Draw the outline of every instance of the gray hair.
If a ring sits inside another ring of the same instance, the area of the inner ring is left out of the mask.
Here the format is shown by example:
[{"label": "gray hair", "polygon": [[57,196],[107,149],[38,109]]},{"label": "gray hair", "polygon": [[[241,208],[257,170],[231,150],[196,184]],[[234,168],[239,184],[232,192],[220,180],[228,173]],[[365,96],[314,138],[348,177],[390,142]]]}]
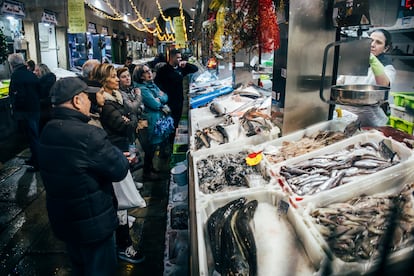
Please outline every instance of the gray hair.
[{"label": "gray hair", "polygon": [[39,77],[46,75],[46,74],[51,72],[49,68],[46,64],[41,63],[36,66],[40,69],[39,70],[40,76]]},{"label": "gray hair", "polygon": [[14,68],[18,65],[23,64],[25,64],[25,61],[22,54],[20,53],[13,53],[8,56],[8,61],[10,65],[13,69]]},{"label": "gray hair", "polygon": [[99,60],[95,59],[90,59],[85,62],[82,67],[82,75],[85,79],[89,79],[94,67],[100,64]]}]

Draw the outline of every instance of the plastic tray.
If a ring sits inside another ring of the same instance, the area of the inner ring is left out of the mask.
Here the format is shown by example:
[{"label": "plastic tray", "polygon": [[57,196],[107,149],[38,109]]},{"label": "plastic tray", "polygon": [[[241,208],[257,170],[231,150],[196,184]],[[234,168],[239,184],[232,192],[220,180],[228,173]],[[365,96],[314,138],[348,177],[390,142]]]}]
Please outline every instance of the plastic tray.
[{"label": "plastic tray", "polygon": [[407,112],[405,108],[391,104],[390,103],[391,115],[391,116],[396,117],[408,122],[413,123],[414,121],[414,115],[411,114]]},{"label": "plastic tray", "polygon": [[391,173],[397,172],[411,165],[411,163],[407,161],[413,160],[413,152],[406,145],[386,137],[378,131],[373,130],[371,131],[365,132],[339,142],[318,150],[293,158],[280,163],[274,166],[269,169],[271,174],[278,179],[278,181],[284,190],[296,201],[306,200],[310,198],[322,198],[327,191],[323,191],[310,195],[300,196],[294,193],[288,183],[279,173],[282,166],[293,165],[302,161],[340,151],[351,145],[355,145],[359,143],[370,142],[379,142],[385,139],[391,142],[392,150],[397,153],[401,162],[392,166],[372,174],[364,175],[355,178],[354,181],[348,183],[334,188],[330,191],[340,192],[347,189],[350,184],[356,181],[363,181],[364,183],[376,178],[385,176]]},{"label": "plastic tray", "polygon": [[414,93],[412,92],[391,92],[391,96],[392,95],[394,100],[394,104],[401,107],[408,107],[412,109],[414,109]]},{"label": "plastic tray", "polygon": [[[273,140],[259,144],[252,149],[255,151],[264,151],[264,157],[263,162],[265,162],[265,166],[268,168],[275,166],[275,163],[270,162],[266,156],[266,152],[270,149],[276,150],[276,152],[280,149],[285,141],[291,142],[294,141],[298,141],[305,136],[311,136],[320,131],[343,131],[349,123],[352,123],[354,119],[352,116],[351,119],[340,118],[319,123],[312,125],[302,130],[297,131]],[[360,134],[360,131],[355,132]]]},{"label": "plastic tray", "polygon": [[410,122],[403,119],[392,116],[389,117],[390,124],[392,127],[407,133],[411,135],[414,134],[414,122]]},{"label": "plastic tray", "polygon": [[[366,261],[354,262],[346,262],[335,256],[331,250],[327,242],[319,231],[310,215],[311,212],[317,208],[323,207],[335,203],[342,203],[356,197],[363,195],[395,194],[399,192],[405,184],[413,183],[414,176],[411,168],[392,173],[384,177],[378,177],[369,182],[357,183],[350,185],[347,190],[338,191],[326,197],[299,203],[298,211],[302,214],[309,231],[319,242],[319,243],[331,259],[331,263],[332,275],[341,275],[345,271],[351,275],[361,275],[365,274],[376,267],[378,260],[372,259]],[[387,265],[394,265],[405,261],[412,256],[414,248],[411,244],[409,247],[392,252],[389,256]],[[414,163],[411,161],[411,167]]]},{"label": "plastic tray", "polygon": [[[198,162],[201,160],[208,160],[214,158],[224,160],[226,155],[233,155],[237,154],[241,152],[246,152],[246,157],[248,153],[252,153],[251,146],[247,145],[242,145],[238,144],[236,145],[232,144],[232,146],[227,148],[220,148],[220,150],[212,148],[204,151],[191,152],[193,159],[192,157],[194,172],[194,177],[195,193],[196,199],[203,198],[203,197],[207,198],[221,196],[226,196],[233,193],[238,194],[240,191],[248,189],[261,189],[266,186],[269,186],[278,189],[280,189],[275,180],[270,179],[266,179],[265,174],[265,169],[263,162],[259,163],[255,169],[256,173],[252,175],[262,178],[259,182],[257,178],[253,179],[254,183],[253,184],[249,181],[253,180],[249,177],[247,180],[249,186],[231,187],[235,189],[231,190],[227,189],[225,190],[208,193],[204,193],[200,187],[200,180]],[[207,168],[211,171],[212,175],[220,173],[216,170],[223,169],[223,163],[220,168]],[[244,157],[239,159],[239,163],[241,167],[246,163]],[[219,179],[223,181],[225,179]]]},{"label": "plastic tray", "polygon": [[[290,231],[284,232],[284,236],[288,238],[282,242],[288,246],[280,248],[280,255],[275,258],[267,256],[269,261],[263,264],[263,259],[258,259],[258,266],[273,266],[269,262],[274,262],[277,267],[277,272],[266,275],[310,275],[318,270],[326,255],[314,236],[309,234],[307,227],[295,209],[291,208],[285,197],[282,193],[275,191],[255,191],[253,192],[246,192],[226,197],[218,198],[213,198],[205,202],[197,204],[197,227],[199,275],[215,275],[214,262],[211,252],[208,233],[206,224],[209,217],[216,209],[237,198],[244,197],[249,201],[254,199],[261,203],[268,203],[276,208],[280,221],[287,222]],[[274,245],[280,247],[281,245],[274,241]],[[271,235],[268,241],[272,245]],[[256,228],[260,228],[260,225],[255,225]],[[258,252],[258,255],[262,252]]]}]

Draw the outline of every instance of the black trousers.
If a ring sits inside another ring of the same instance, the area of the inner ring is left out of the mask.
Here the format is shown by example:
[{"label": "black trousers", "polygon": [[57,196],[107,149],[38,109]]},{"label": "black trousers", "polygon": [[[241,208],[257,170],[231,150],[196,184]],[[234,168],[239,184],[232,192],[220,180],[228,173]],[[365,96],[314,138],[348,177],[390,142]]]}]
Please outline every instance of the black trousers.
[{"label": "black trousers", "polygon": [[112,235],[103,241],[90,244],[80,244],[66,243],[68,253],[72,263],[74,275],[79,276],[111,276],[115,275],[117,268],[117,257],[115,243],[115,235]]}]

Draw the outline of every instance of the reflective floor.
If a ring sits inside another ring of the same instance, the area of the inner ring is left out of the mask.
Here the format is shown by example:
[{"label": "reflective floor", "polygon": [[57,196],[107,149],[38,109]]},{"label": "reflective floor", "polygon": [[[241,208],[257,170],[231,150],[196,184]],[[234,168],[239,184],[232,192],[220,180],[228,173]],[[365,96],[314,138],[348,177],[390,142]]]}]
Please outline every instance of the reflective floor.
[{"label": "reflective floor", "polygon": [[[0,171],[0,275],[71,275],[71,265],[64,244],[55,238],[50,227],[45,206],[45,193],[40,174],[27,172],[23,162],[31,155],[27,148],[7,161],[3,162],[3,167]],[[140,247],[147,259],[141,264],[130,264],[120,260],[117,275],[163,275],[164,265],[164,251],[169,178],[169,161],[156,158],[155,162],[160,170],[161,180],[157,181],[144,181],[144,188],[140,191],[147,203],[147,207],[142,209],[133,209],[128,213],[136,219],[130,230],[131,236],[135,245]],[[142,169],[132,172],[137,181],[142,179]]]}]

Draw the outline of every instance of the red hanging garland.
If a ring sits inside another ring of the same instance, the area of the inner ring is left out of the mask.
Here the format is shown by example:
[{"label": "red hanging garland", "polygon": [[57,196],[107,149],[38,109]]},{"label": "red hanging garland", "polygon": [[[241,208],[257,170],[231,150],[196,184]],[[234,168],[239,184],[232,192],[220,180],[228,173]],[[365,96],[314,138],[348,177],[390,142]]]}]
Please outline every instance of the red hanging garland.
[{"label": "red hanging garland", "polygon": [[260,23],[259,28],[259,41],[262,48],[262,52],[270,52],[280,47],[280,36],[279,27],[277,23],[277,18],[274,6],[272,0],[259,0],[259,18]]}]

